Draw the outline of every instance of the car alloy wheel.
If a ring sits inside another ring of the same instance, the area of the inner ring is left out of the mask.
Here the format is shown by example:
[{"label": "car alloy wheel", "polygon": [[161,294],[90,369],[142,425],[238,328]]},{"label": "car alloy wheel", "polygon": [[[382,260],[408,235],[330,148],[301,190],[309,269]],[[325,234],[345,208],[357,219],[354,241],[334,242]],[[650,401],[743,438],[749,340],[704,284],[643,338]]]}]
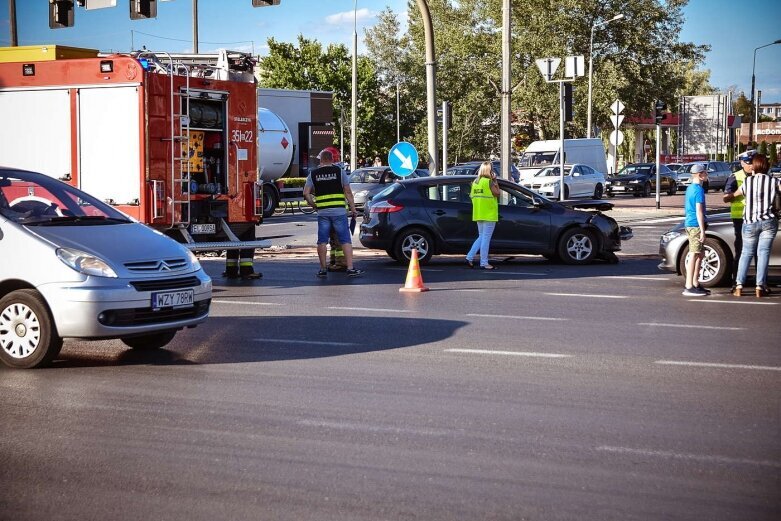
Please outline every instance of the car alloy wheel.
[{"label": "car alloy wheel", "polygon": [[566,231],[562,236],[559,243],[559,256],[566,264],[585,264],[591,262],[596,255],[597,251],[595,240],[591,232],[583,229],[576,228]]},{"label": "car alloy wheel", "polygon": [[[718,286],[725,282],[730,275],[729,271],[730,263],[724,247],[715,239],[706,237],[703,247],[703,251],[704,255],[700,266],[699,281],[701,286],[707,288]],[[688,246],[683,248],[679,262],[679,270],[683,275],[686,271],[686,258],[688,254]]]},{"label": "car alloy wheel", "polygon": [[12,292],[0,300],[0,358],[8,366],[19,368],[31,368],[46,365],[58,355],[62,345],[62,341],[57,335],[47,307],[42,297],[34,290],[25,289]]},{"label": "car alloy wheel", "polygon": [[602,184],[597,184],[594,191],[593,198],[596,199],[601,199],[603,194],[603,188]]},{"label": "car alloy wheel", "polygon": [[432,247],[433,246],[431,237],[429,233],[419,228],[413,228],[402,232],[396,242],[395,254],[396,252],[395,260],[402,262],[409,262],[413,249],[417,249],[418,253],[418,260],[420,264],[425,264],[430,260],[433,254]]}]

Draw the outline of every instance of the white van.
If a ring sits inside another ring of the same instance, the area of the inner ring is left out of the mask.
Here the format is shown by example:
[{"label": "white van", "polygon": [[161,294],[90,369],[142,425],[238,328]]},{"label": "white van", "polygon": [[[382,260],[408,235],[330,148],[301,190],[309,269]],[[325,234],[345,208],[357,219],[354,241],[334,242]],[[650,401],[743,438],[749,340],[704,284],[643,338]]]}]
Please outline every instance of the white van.
[{"label": "white van", "polygon": [[[607,176],[607,169],[605,149],[601,139],[595,138],[580,138],[578,139],[564,139],[565,162],[569,164],[577,163],[586,165]],[[532,142],[521,156],[518,166],[520,173],[521,180],[530,178],[537,174],[544,167],[559,163],[558,153],[560,146],[560,140],[545,140]]]}]

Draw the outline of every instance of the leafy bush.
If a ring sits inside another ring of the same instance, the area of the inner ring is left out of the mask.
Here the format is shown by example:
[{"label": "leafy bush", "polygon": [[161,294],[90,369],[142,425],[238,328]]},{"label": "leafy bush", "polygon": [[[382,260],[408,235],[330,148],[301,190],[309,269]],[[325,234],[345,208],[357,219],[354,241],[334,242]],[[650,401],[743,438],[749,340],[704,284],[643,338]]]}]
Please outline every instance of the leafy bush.
[{"label": "leafy bush", "polygon": [[284,182],[284,188],[297,188],[305,186],[306,178],[304,177],[286,177],[279,180]]}]

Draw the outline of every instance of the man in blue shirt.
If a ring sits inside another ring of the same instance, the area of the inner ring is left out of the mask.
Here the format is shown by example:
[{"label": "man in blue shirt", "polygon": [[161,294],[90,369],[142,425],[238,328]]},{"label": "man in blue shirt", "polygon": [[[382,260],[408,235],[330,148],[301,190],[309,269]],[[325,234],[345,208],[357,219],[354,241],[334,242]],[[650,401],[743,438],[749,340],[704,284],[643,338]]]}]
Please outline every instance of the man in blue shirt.
[{"label": "man in blue shirt", "polygon": [[706,226],[706,219],[705,214],[706,210],[705,193],[701,184],[707,180],[707,172],[703,164],[695,164],[691,169],[691,183],[685,193],[685,220],[684,224],[689,242],[689,253],[686,260],[686,275],[685,288],[682,294],[688,297],[699,297],[709,295],[710,291],[699,286],[699,275],[701,262],[704,255],[704,246]]}]

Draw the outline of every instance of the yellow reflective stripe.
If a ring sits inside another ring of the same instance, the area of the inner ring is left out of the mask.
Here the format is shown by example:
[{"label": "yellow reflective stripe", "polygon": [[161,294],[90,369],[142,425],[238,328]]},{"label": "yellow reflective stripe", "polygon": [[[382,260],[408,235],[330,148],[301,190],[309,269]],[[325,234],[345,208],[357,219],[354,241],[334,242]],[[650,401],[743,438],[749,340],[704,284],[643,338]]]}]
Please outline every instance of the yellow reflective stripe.
[{"label": "yellow reflective stripe", "polygon": [[343,193],[341,194],[329,194],[318,196],[315,197],[315,198],[317,202],[324,201],[341,200],[345,199],[345,197]]}]

